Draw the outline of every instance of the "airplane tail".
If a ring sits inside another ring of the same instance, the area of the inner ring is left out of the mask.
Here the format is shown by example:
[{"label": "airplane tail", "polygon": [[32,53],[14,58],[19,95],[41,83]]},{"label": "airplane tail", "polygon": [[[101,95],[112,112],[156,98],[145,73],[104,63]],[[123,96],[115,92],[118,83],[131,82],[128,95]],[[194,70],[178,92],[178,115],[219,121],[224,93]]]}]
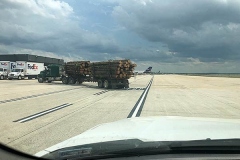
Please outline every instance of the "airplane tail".
[{"label": "airplane tail", "polygon": [[152,69],[152,67],[148,67],[144,72],[145,73],[150,73]]}]

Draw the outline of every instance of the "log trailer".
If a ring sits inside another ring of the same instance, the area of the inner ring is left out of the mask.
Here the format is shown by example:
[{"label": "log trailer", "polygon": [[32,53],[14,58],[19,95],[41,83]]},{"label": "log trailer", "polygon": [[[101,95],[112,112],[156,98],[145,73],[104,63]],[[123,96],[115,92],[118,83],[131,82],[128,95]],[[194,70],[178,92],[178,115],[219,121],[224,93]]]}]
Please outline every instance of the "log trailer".
[{"label": "log trailer", "polygon": [[[68,62],[64,64],[63,69],[64,71],[60,74],[58,76],[64,84],[73,84],[78,83],[80,84],[84,82],[97,82],[99,88],[104,88],[106,89],[111,88],[115,89],[116,88],[129,88],[129,84],[128,79],[134,75],[134,69],[136,66],[136,64],[134,64],[129,60],[109,60],[111,61],[100,62],[80,61],[78,61]],[[41,83],[47,80],[47,79],[51,79],[50,82],[55,79],[57,78],[55,76],[51,77],[51,74],[46,75],[47,71],[43,72],[39,74],[39,83]],[[48,70],[52,70],[49,68],[48,66]]]}]

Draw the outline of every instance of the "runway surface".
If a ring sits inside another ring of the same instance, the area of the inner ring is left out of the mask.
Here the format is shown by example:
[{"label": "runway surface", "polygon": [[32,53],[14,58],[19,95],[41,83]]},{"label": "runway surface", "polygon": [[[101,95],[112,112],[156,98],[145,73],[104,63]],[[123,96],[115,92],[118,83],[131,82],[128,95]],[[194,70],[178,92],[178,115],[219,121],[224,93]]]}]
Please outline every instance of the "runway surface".
[{"label": "runway surface", "polygon": [[97,125],[122,119],[134,117],[159,116],[209,117],[212,118],[218,118],[239,119],[240,111],[240,78],[207,77],[174,75],[140,75],[130,79],[130,89],[109,90],[97,88],[97,84],[88,82],[80,85],[65,85],[60,82],[46,83],[38,83],[37,80],[0,80],[0,86],[1,90],[0,97],[0,126],[1,130],[0,135],[0,142],[17,149],[31,154],[35,153],[67,139],[77,135]]}]

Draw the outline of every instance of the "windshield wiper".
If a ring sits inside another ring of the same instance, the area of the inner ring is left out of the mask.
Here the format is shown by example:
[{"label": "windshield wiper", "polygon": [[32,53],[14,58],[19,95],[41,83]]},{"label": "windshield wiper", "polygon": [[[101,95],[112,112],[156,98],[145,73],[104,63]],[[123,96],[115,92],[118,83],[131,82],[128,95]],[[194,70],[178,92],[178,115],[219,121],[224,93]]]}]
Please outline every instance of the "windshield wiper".
[{"label": "windshield wiper", "polygon": [[86,159],[91,158],[89,159],[97,158],[102,157],[100,158],[111,157],[118,157],[121,155],[125,155],[129,154],[130,155],[134,155],[139,152],[143,152],[143,149],[147,150],[158,149],[159,152],[160,150],[164,152],[169,151],[169,147],[163,143],[161,142],[144,142],[140,140],[136,139],[130,139],[126,140],[122,140],[106,142],[90,144],[86,145],[77,146],[60,149],[50,153],[42,157],[53,159],[64,159],[79,158]]},{"label": "windshield wiper", "polygon": [[138,156],[160,154],[164,154],[168,153],[172,154],[177,153],[240,153],[240,139],[215,140],[211,140],[209,139],[205,140],[187,141],[167,141],[145,142],[141,141],[137,139],[131,139],[129,140],[124,140],[109,142],[98,143],[86,145],[77,146],[60,149],[56,151],[50,153],[44,156],[45,158],[56,159],[72,159],[76,158],[81,159],[91,159],[106,158],[121,157]]}]

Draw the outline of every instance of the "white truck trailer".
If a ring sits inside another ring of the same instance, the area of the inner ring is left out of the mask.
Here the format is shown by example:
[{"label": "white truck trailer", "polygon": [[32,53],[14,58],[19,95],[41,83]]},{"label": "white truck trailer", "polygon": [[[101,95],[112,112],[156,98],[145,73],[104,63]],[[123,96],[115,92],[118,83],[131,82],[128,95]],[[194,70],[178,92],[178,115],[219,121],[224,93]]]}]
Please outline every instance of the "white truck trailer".
[{"label": "white truck trailer", "polygon": [[13,69],[16,67],[16,63],[15,62],[5,61],[0,61],[0,80],[6,79],[8,76],[8,75],[11,71]]},{"label": "white truck trailer", "polygon": [[37,78],[38,74],[43,70],[45,69],[44,67],[44,63],[30,62],[20,61],[16,61],[16,68],[15,68],[8,74],[8,78],[9,80],[14,79],[24,79],[26,76],[28,79]]}]

